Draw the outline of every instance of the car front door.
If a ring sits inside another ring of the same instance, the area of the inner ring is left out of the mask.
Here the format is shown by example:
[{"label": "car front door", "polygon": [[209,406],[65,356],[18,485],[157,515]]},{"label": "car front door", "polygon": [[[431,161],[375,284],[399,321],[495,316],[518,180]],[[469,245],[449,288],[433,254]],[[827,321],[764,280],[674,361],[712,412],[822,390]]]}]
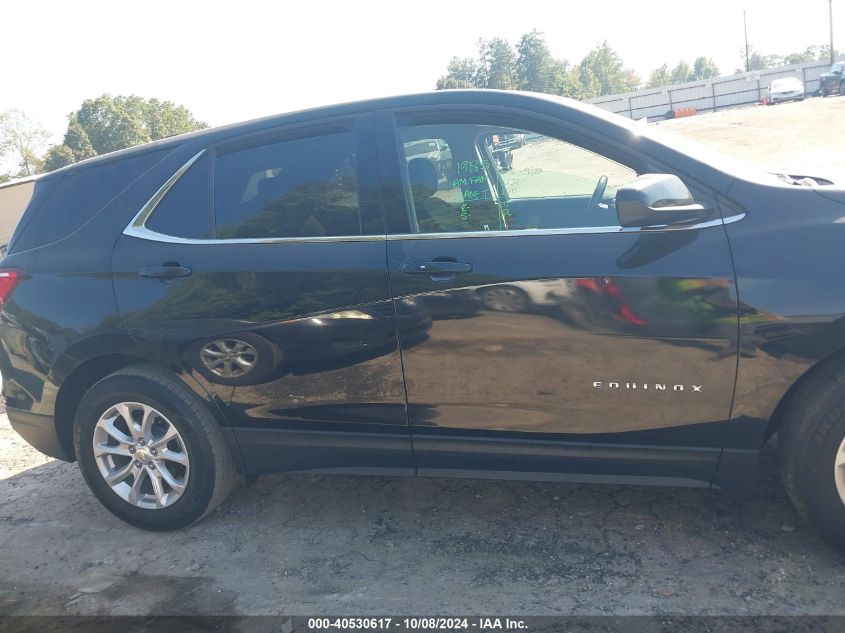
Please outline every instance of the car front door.
[{"label": "car front door", "polygon": [[[116,293],[121,315],[141,354],[179,372],[214,395],[226,413],[250,471],[324,471],[413,473],[394,310],[388,285],[383,216],[378,197],[372,114],[289,127],[203,149],[156,196],[118,240],[113,261]],[[425,329],[427,322],[410,311],[398,315],[409,331]]]},{"label": "car front door", "polygon": [[[469,108],[439,112],[427,109],[377,113],[381,152],[391,154],[381,165],[389,228],[387,255],[392,290],[397,308],[429,316],[433,325],[423,338],[399,328],[415,459],[421,474],[449,471],[522,471],[533,476],[564,472],[571,476],[671,477],[688,481],[709,481],[718,462],[724,427],[729,418],[737,357],[737,303],[730,254],[721,220],[672,230],[622,230],[614,206],[615,190],[653,168],[641,158],[632,158],[595,135],[521,114],[500,115]],[[412,152],[423,140],[450,147],[448,169],[430,156]]]}]

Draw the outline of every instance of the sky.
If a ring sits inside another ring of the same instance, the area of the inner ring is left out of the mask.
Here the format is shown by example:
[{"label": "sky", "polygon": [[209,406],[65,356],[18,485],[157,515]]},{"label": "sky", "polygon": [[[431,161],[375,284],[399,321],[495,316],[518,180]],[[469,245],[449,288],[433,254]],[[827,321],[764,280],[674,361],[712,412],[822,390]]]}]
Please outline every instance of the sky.
[{"label": "sky", "polygon": [[[747,12],[749,42],[763,53],[785,54],[828,42],[828,0],[709,0],[705,3],[670,0],[580,0],[440,1],[296,0],[292,2],[243,0],[222,2],[216,0],[60,1],[29,0],[4,4],[0,16],[0,112],[17,108],[39,123],[59,142],[67,126],[67,116],[85,100],[106,93],[155,97],[185,105],[199,118],[214,126],[314,106],[432,89],[452,56],[476,56],[478,38],[500,36],[515,43],[521,34],[536,28],[543,32],[554,56],[575,63],[604,39],[645,79],[654,68],[703,55],[713,58],[723,74],[731,73],[743,64],[743,9]],[[845,0],[833,0],[836,47],[845,50]]]}]

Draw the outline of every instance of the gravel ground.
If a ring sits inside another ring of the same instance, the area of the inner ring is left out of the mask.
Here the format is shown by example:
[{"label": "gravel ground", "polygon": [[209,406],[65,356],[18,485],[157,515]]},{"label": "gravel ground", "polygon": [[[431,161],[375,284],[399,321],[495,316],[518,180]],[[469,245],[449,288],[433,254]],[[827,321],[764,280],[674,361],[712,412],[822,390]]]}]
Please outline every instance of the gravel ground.
[{"label": "gravel ground", "polygon": [[[0,614],[130,614],[421,613],[612,614],[845,615],[845,558],[828,548],[800,524],[777,480],[770,450],[762,462],[758,497],[741,503],[720,492],[686,489],[462,480],[269,476],[235,493],[215,514],[193,528],[170,534],[147,533],[128,527],[105,511],[88,491],[76,467],[45,458],[22,442],[0,415]],[[845,97],[772,107],[737,110],[662,123],[666,127],[772,169],[790,168],[845,179],[845,157],[840,144],[845,135]]]},{"label": "gravel ground", "polygon": [[657,125],[663,130],[679,134],[726,154],[732,155],[767,171],[826,177],[845,186],[845,153],[842,148],[845,129],[845,96],[814,98],[801,102],[793,102],[767,107],[756,106],[661,122]]}]

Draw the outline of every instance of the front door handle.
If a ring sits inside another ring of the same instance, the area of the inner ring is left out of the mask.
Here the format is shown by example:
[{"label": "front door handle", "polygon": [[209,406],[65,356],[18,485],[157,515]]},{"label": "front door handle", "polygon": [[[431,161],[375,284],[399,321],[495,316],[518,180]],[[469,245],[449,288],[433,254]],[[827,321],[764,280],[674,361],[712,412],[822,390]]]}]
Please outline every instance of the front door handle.
[{"label": "front door handle", "polygon": [[448,261],[427,261],[404,264],[402,267],[402,273],[409,275],[429,275],[433,277],[448,276],[453,278],[455,274],[472,272],[473,268],[471,264],[467,263]]},{"label": "front door handle", "polygon": [[155,266],[143,267],[138,270],[141,277],[163,279],[170,279],[189,276],[193,272],[190,268],[168,263],[160,266]]}]

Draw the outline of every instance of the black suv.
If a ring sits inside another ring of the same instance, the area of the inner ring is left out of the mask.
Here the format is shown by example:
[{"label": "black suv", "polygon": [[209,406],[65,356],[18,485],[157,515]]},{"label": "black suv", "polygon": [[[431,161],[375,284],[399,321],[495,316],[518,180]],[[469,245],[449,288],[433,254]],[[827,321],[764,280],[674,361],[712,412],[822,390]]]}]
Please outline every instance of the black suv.
[{"label": "black suv", "polygon": [[[760,450],[776,432],[785,485],[801,514],[832,542],[845,546],[845,191],[812,179],[768,176],[682,148],[650,128],[569,100],[510,92],[445,91],[306,111],[182,136],[86,161],[40,178],[0,271],[0,362],[10,421],[23,438],[48,455],[77,462],[94,493],[111,512],[138,527],[163,530],[189,525],[219,505],[239,479],[272,472],[498,477],[546,480],[658,483],[749,491]],[[416,149],[422,141],[450,150],[448,174]],[[492,155],[501,138],[518,138],[505,168]]]},{"label": "black suv", "polygon": [[845,94],[845,61],[834,63],[829,71],[820,75],[820,92],[821,96],[826,96],[835,93]]}]

